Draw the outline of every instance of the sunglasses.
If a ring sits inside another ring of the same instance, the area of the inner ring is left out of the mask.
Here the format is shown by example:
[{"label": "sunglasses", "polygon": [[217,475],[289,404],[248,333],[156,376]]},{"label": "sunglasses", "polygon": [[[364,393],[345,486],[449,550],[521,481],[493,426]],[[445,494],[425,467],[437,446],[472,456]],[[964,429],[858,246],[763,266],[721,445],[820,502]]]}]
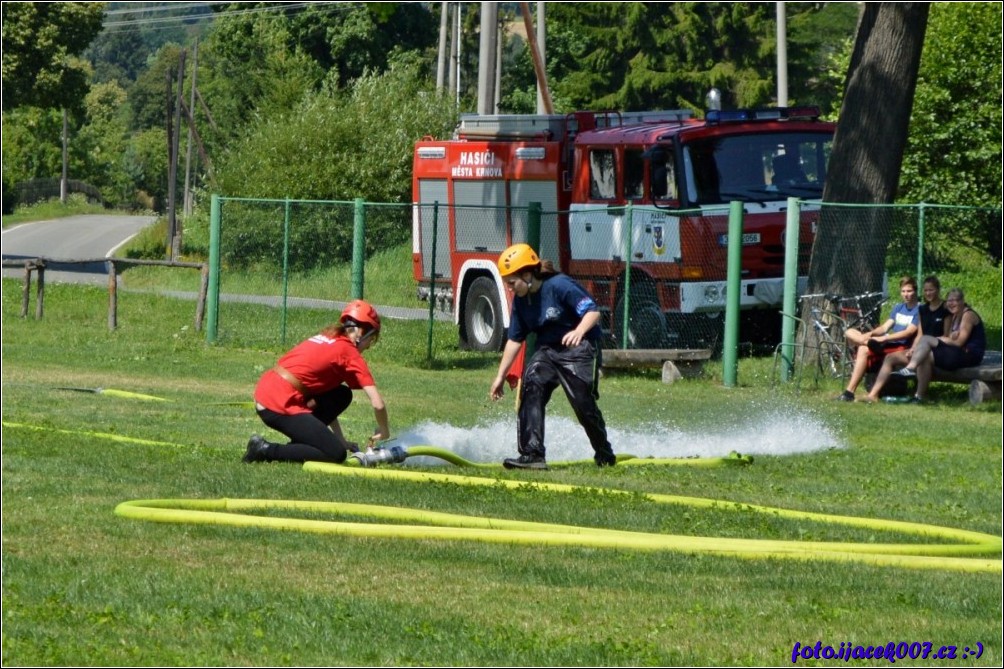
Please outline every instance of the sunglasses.
[{"label": "sunglasses", "polygon": [[365,342],[371,341],[371,345],[375,345],[379,340],[380,334],[379,330],[375,329],[371,329],[362,336],[359,340],[357,346],[362,344]]}]

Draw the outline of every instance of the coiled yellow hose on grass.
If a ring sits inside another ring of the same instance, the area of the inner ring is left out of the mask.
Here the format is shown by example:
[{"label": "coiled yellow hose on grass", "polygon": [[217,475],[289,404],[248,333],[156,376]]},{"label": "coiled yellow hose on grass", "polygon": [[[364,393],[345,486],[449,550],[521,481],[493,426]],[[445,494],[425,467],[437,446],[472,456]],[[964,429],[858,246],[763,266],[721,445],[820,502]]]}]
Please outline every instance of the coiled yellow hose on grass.
[{"label": "coiled yellow hose on grass", "polygon": [[[950,544],[887,544],[745,539],[657,534],[471,516],[395,507],[337,502],[236,499],[200,500],[138,500],[119,504],[115,511],[119,516],[157,522],[206,523],[323,533],[345,536],[423,540],[481,541],[491,543],[546,545],[721,555],[752,559],[774,558],[850,562],[906,568],[1001,573],[1002,561],[988,557],[1001,555],[1002,538],[978,532],[908,522],[830,515],[710,499],[643,493],[644,498],[657,503],[771,514],[782,517],[939,538],[959,542]],[[397,481],[428,482],[535,489],[566,493],[587,490],[611,494],[638,495],[634,492],[551,483],[375,468],[348,467],[327,463],[305,462],[304,471],[331,474],[384,478]],[[277,509],[304,511],[412,523],[404,525],[263,517],[240,512]]]},{"label": "coiled yellow hose on grass", "polygon": [[[336,502],[256,499],[153,499],[122,502],[114,510],[120,517],[157,522],[257,527],[361,537],[489,542],[707,554],[756,559],[764,558],[853,562],[906,568],[1001,573],[1002,538],[984,533],[909,522],[825,514],[719,500],[532,481],[308,462],[302,466],[306,472],[381,478],[416,483],[434,482],[515,489],[524,488],[563,493],[587,491],[618,495],[641,495],[651,502],[699,508],[761,513],[782,518],[834,524],[957,542],[945,544],[890,544],[746,539],[659,534],[471,516],[395,507]],[[407,525],[314,520],[253,515],[246,513],[279,509],[415,523]],[[750,463],[750,458],[734,454],[727,458],[689,459],[651,459],[620,456],[618,464],[684,464],[707,466]],[[177,444],[132,438],[119,435],[55,429],[3,421],[3,427],[56,431],[148,445],[181,446]],[[409,448],[409,455],[437,456],[460,466],[499,467],[493,464],[472,463],[449,452],[429,445]]]}]

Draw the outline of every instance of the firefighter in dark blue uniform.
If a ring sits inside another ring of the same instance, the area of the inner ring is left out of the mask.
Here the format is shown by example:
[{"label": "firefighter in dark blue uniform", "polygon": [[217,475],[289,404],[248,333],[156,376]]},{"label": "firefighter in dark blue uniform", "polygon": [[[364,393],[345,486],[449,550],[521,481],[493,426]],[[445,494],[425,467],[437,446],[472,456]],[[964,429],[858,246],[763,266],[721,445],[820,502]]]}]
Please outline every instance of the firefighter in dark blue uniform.
[{"label": "firefighter in dark blue uniform", "polygon": [[491,386],[490,395],[493,400],[501,399],[506,378],[529,334],[536,333],[536,350],[522,372],[518,417],[518,457],[504,459],[505,468],[547,469],[544,441],[545,408],[554,390],[561,385],[595,452],[594,459],[598,466],[611,466],[617,462],[608,439],[604,419],[597,405],[602,332],[599,325],[600,313],[592,297],[577,283],[566,275],[556,272],[550,262],[542,261],[528,244],[516,244],[504,251],[497,262],[500,274],[514,295],[508,336],[497,375]]}]

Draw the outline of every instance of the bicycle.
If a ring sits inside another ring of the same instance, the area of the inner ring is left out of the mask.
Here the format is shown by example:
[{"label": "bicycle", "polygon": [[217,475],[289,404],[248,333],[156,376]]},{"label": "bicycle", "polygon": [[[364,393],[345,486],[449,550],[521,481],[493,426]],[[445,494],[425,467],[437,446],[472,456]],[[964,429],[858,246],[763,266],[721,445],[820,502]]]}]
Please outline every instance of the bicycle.
[{"label": "bicycle", "polygon": [[806,294],[799,297],[799,303],[809,300],[822,300],[819,306],[810,306],[811,326],[816,338],[815,346],[807,345],[808,332],[801,333],[803,361],[806,350],[813,347],[816,351],[816,381],[824,374],[832,378],[843,378],[849,375],[854,363],[855,352],[847,346],[845,335],[849,328],[867,332],[877,326],[882,307],[888,300],[883,292],[869,292],[851,296],[843,296],[831,293]]}]

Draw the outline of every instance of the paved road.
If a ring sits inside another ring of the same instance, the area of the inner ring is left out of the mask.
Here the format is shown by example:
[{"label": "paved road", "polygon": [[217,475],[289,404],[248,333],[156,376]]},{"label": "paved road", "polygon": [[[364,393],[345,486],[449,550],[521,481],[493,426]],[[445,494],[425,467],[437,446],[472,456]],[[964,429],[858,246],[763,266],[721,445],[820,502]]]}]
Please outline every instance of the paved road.
[{"label": "paved road", "polygon": [[[2,255],[5,260],[43,257],[54,260],[96,259],[111,256],[118,248],[156,220],[151,216],[90,215],[82,215],[53,220],[28,223],[2,230]],[[94,263],[87,265],[61,265],[57,263],[48,263],[46,271],[46,281],[92,283],[107,283],[107,271],[103,263]],[[3,269],[3,277],[23,277],[23,271],[18,269]]]},{"label": "paved road", "polygon": [[[95,259],[111,256],[119,248],[156,219],[149,216],[124,216],[84,215],[55,220],[28,223],[2,231],[2,255],[5,260],[43,257],[54,260]],[[61,265],[57,262],[48,262],[45,276],[47,282],[83,283],[106,286],[108,279],[107,270],[103,262],[78,265]],[[428,318],[428,310],[376,305],[380,314],[388,318],[423,320]],[[300,298],[287,298],[288,305],[339,310],[344,307],[345,302]],[[220,294],[220,302],[244,302],[277,305],[280,300],[274,296],[238,295]],[[163,291],[164,295],[195,300],[198,296],[193,292]],[[23,278],[24,272],[20,269],[3,269],[3,276],[9,278]],[[436,310],[435,320],[451,321],[453,315]]]}]

